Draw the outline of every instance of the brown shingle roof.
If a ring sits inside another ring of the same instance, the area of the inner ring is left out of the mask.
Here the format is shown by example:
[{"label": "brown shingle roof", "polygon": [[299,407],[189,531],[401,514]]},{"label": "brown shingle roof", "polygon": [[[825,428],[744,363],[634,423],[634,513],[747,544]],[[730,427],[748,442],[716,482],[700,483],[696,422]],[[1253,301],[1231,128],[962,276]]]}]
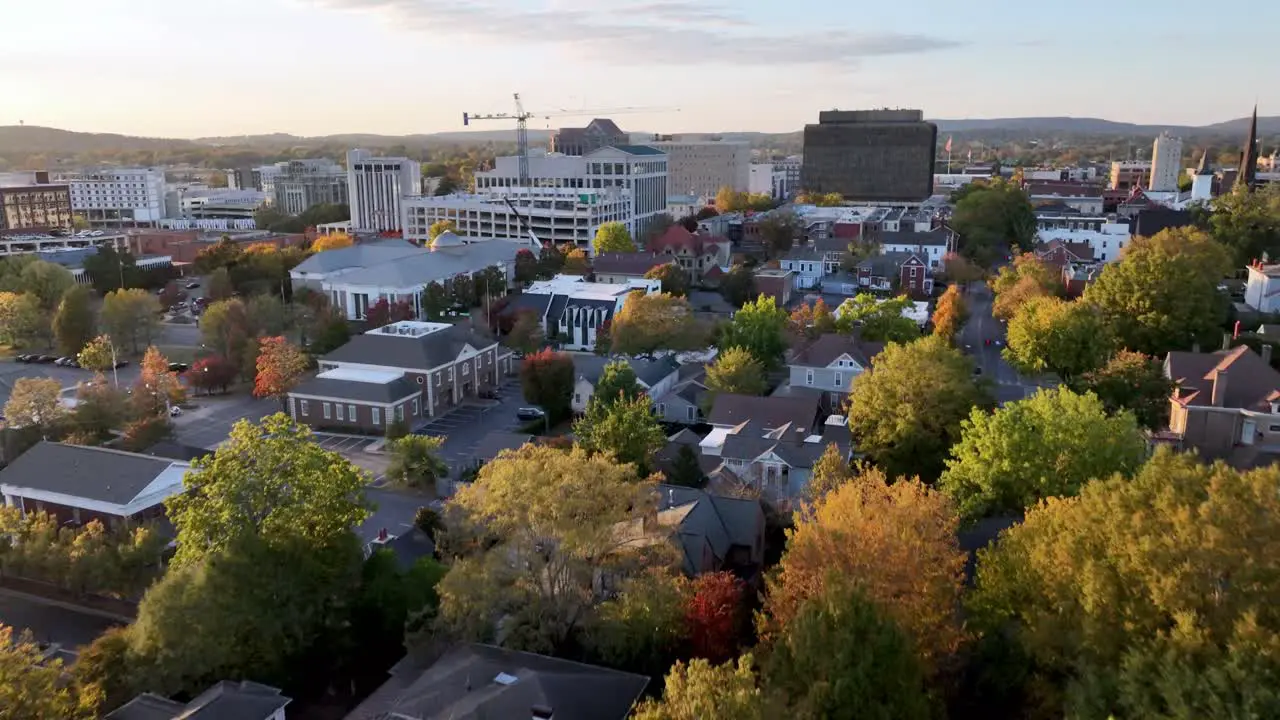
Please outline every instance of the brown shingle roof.
[{"label": "brown shingle roof", "polygon": [[658,256],[651,252],[636,252],[632,253],[603,253],[596,256],[592,261],[593,271],[598,274],[631,275],[642,276],[652,268],[665,264],[671,261],[669,257],[665,258]]},{"label": "brown shingle roof", "polygon": [[1218,373],[1225,372],[1227,384],[1222,406],[1228,408],[1270,411],[1269,399],[1280,387],[1280,374],[1247,346],[1240,346],[1230,350],[1211,353],[1169,352],[1165,362],[1165,375],[1176,384],[1175,399],[1186,406],[1211,406],[1214,380]]},{"label": "brown shingle roof", "polygon": [[810,367],[826,367],[842,355],[847,354],[865,368],[871,366],[874,356],[884,349],[884,343],[866,342],[855,336],[828,332],[801,349],[791,364]]}]

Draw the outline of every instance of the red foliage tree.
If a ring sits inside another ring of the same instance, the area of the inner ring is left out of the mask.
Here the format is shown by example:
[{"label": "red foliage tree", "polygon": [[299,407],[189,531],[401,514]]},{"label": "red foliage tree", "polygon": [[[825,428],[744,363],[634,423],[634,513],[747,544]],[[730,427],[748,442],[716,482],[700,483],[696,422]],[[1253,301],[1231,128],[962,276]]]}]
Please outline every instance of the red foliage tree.
[{"label": "red foliage tree", "polygon": [[391,312],[389,304],[386,299],[380,299],[365,309],[365,323],[367,329],[374,329],[382,327],[388,324],[391,320]]},{"label": "red foliage tree", "polygon": [[188,385],[198,391],[203,391],[207,394],[212,394],[215,389],[225,393],[230,385],[236,378],[238,371],[236,364],[219,355],[198,359],[184,375]]},{"label": "red foliage tree", "polygon": [[517,252],[514,262],[514,277],[517,282],[524,283],[529,283],[536,279],[539,268],[538,257],[530,250],[526,249],[522,249]]},{"label": "red foliage tree", "polygon": [[686,607],[686,618],[693,655],[715,664],[730,660],[737,655],[745,618],[743,599],[744,590],[742,582],[728,571],[699,575],[692,583],[693,591]]},{"label": "red foliage tree", "polygon": [[504,296],[493,302],[489,309],[489,324],[491,333],[505,335],[510,333],[516,318],[516,313],[506,313],[511,301],[511,296]]},{"label": "red foliage tree", "polygon": [[389,316],[390,322],[396,322],[412,320],[415,315],[413,306],[407,300],[399,300],[389,308]]},{"label": "red foliage tree", "polygon": [[255,397],[275,397],[283,402],[287,394],[298,382],[308,366],[308,360],[304,352],[281,335],[276,337],[264,337],[259,340],[259,352],[256,364],[257,372],[253,393]]},{"label": "red foliage tree", "polygon": [[526,356],[521,367],[521,377],[523,393],[526,400],[541,407],[552,416],[561,416],[568,413],[575,380],[574,366],[572,357],[566,353],[553,351],[548,349]]}]

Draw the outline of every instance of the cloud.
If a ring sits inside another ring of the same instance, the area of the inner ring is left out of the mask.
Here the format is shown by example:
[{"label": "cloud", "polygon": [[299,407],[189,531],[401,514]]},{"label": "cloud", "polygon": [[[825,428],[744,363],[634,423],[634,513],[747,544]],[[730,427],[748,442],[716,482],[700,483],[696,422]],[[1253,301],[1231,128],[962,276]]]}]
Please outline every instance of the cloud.
[{"label": "cloud", "polygon": [[960,41],[918,34],[839,31],[785,32],[760,28],[717,5],[680,0],[653,0],[631,3],[606,13],[575,0],[556,0],[555,4],[534,9],[516,6],[515,0],[478,0],[462,3],[452,0],[311,0],[319,6],[334,9],[386,13],[402,28],[429,33],[436,38],[459,37],[488,39],[496,42],[545,45],[578,52],[596,61],[620,65],[673,65],[726,64],[738,66],[771,66],[823,65],[846,69],[864,58],[918,53],[962,46]]}]

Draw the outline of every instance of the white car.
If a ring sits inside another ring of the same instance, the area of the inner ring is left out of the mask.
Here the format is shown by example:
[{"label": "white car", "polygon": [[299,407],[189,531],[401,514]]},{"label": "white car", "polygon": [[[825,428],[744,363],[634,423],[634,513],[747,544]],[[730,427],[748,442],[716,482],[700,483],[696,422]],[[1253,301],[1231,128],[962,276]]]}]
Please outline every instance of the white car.
[{"label": "white car", "polygon": [[182,411],[181,407],[174,405],[176,406],[170,406],[169,411],[169,415],[172,417],[177,417],[182,415]]}]

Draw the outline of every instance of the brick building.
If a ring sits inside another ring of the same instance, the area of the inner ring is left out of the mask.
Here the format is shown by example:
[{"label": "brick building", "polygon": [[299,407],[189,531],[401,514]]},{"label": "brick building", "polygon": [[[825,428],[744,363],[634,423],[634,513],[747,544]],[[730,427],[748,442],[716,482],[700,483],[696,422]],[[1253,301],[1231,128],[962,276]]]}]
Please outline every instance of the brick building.
[{"label": "brick building", "polygon": [[0,230],[41,230],[70,229],[72,225],[72,212],[69,186],[65,184],[48,184],[48,173],[36,173],[36,184],[17,186],[0,186]]},{"label": "brick building", "polygon": [[871,110],[867,111],[824,111],[819,114],[819,123],[806,125],[804,132],[804,159],[801,182],[802,190],[817,193],[839,193],[847,200],[909,202],[922,201],[932,195],[937,135],[937,126],[925,121],[921,110]]}]

